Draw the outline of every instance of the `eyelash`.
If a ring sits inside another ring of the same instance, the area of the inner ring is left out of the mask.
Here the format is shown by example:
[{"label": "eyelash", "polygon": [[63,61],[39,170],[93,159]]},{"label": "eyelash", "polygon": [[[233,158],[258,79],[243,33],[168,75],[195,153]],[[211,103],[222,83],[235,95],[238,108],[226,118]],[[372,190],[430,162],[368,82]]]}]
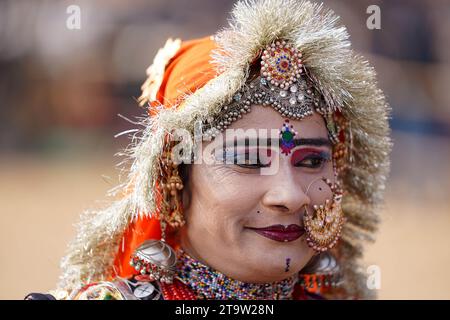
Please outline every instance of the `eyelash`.
[{"label": "eyelash", "polygon": [[[324,152],[319,153],[307,155],[300,161],[294,164],[294,167],[302,167],[310,169],[316,169],[321,168],[326,162],[330,160],[330,156]],[[249,169],[257,169],[266,167],[270,166],[270,161],[268,164],[264,164],[260,163],[260,159],[258,155],[257,160],[256,158],[257,163],[247,164],[237,163],[241,162],[237,154],[232,156],[233,164],[239,167]],[[250,161],[248,152],[241,156],[245,156],[245,161]],[[224,163],[227,163],[228,158],[224,154]],[[304,164],[304,162],[309,160],[311,163],[309,164]]]},{"label": "eyelash", "polygon": [[[303,167],[312,169],[316,169],[321,168],[324,164],[326,162],[330,160],[329,156],[326,154],[318,153],[320,154],[314,154],[308,155],[300,161],[294,164],[295,167]],[[312,164],[308,164],[298,165],[301,163],[308,160],[311,160]],[[319,163],[314,164],[314,161],[319,161]]]},{"label": "eyelash", "polygon": [[[243,168],[253,169],[257,169],[266,167],[270,166],[270,163],[266,164],[262,164],[260,161],[260,158],[258,154],[257,159],[256,158],[257,163],[248,164],[238,163],[242,161],[237,154],[232,155],[233,165]],[[249,153],[246,153],[241,155],[245,157],[245,161],[250,161],[249,157]],[[225,154],[224,159],[224,163],[227,163],[228,158]]]}]

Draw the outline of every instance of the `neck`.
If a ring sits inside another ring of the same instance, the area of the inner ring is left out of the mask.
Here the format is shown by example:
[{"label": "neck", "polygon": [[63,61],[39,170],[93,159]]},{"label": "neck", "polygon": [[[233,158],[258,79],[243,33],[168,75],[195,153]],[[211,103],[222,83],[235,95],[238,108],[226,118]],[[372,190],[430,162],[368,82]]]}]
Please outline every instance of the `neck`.
[{"label": "neck", "polygon": [[226,300],[224,299],[255,300],[271,300],[278,299],[282,300],[291,299],[298,278],[294,276],[288,278],[280,281],[269,283],[248,283],[233,279],[220,272],[215,270],[193,258],[181,249],[178,252],[177,278],[191,288],[200,298]]}]

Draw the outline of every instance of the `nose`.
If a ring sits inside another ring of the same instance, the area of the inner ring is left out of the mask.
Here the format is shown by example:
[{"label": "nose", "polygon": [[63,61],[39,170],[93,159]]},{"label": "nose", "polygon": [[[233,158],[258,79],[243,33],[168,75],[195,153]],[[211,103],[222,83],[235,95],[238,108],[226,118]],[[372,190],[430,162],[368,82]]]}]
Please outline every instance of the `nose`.
[{"label": "nose", "polygon": [[280,161],[279,169],[277,173],[270,176],[266,176],[268,185],[267,190],[262,199],[262,205],[271,211],[280,213],[293,214],[300,212],[304,206],[310,205],[311,201],[310,197],[305,192],[307,191],[303,189],[302,182],[295,178],[295,173],[292,166],[284,164]]}]

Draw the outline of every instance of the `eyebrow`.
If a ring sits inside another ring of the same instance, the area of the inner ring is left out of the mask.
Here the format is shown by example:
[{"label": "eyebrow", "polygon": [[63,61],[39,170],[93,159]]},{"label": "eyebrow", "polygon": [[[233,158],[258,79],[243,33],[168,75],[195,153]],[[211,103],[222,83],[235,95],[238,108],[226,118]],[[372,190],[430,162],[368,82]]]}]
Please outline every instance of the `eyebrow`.
[{"label": "eyebrow", "polygon": [[[295,146],[324,146],[331,147],[332,145],[331,141],[329,139],[325,138],[301,138],[297,139],[293,139]],[[244,139],[239,139],[234,141],[235,146],[239,144],[242,145],[249,145],[251,141],[253,145],[259,145],[259,141],[263,139],[252,139],[246,138]],[[266,145],[270,147],[272,139],[267,138],[269,139],[266,139]],[[279,144],[281,144],[282,140],[280,137],[278,140]],[[224,145],[232,142],[225,141],[224,140]],[[244,142],[245,144],[241,143]]]},{"label": "eyebrow", "polygon": [[[294,139],[294,142],[296,146],[304,145],[319,146],[332,146],[332,144],[330,140],[326,138],[302,138],[298,139]],[[280,142],[281,144],[281,140],[280,138]]]}]

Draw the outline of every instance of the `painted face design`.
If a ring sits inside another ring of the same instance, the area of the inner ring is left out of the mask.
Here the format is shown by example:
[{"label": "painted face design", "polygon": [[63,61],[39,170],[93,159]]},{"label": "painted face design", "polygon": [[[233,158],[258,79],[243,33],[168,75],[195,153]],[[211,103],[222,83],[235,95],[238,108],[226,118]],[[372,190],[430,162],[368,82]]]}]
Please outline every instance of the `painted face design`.
[{"label": "painted face design", "polygon": [[288,155],[292,152],[291,151],[295,146],[294,139],[298,134],[298,132],[294,131],[293,126],[289,124],[289,120],[286,119],[281,130],[280,129],[281,146],[282,154]]}]

